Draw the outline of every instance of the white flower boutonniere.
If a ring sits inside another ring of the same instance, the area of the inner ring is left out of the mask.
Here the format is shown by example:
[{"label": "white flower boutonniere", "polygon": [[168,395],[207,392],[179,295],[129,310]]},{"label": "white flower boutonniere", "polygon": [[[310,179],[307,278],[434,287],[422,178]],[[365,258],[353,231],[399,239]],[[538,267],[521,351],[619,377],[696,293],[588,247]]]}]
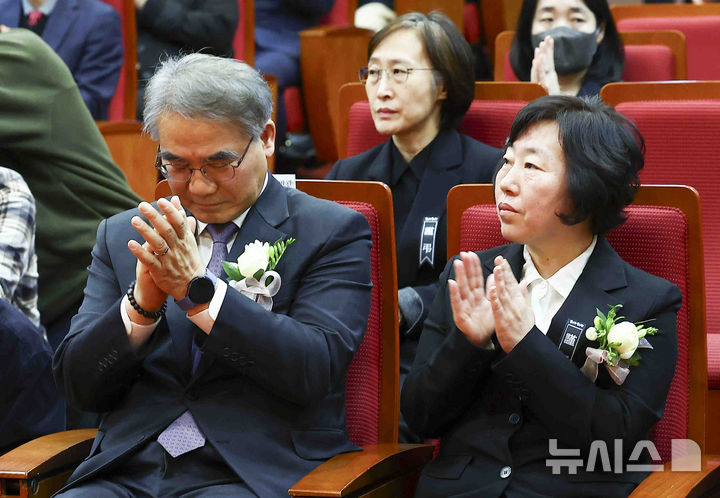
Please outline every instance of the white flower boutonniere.
[{"label": "white flower boutonniere", "polygon": [[597,308],[597,315],[594,319],[594,327],[589,327],[585,333],[587,340],[599,342],[597,348],[588,347],[586,351],[587,359],[581,370],[585,374],[594,382],[597,377],[599,364],[604,363],[611,377],[617,385],[621,385],[625,380],[629,372],[629,366],[638,366],[641,356],[637,350],[645,348],[652,349],[651,343],[644,336],[656,334],[659,329],[621,320],[625,317],[617,316],[617,309],[623,305],[610,306],[610,310],[606,316]]},{"label": "white flower boutonniere", "polygon": [[228,284],[247,297],[257,302],[267,310],[271,310],[273,302],[272,298],[279,291],[281,283],[281,277],[274,269],[287,248],[296,240],[292,237],[285,240],[279,240],[271,245],[267,242],[262,243],[257,240],[250,244],[245,244],[245,250],[239,257],[236,264],[223,260],[223,268],[229,280]]}]

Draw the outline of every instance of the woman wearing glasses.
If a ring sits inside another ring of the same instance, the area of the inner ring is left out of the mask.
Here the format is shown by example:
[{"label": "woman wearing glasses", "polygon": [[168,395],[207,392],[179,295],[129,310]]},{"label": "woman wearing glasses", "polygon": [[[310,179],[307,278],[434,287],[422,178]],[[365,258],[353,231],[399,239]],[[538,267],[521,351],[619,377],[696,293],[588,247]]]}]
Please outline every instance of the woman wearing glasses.
[{"label": "woman wearing glasses", "polygon": [[[437,288],[437,280],[446,260],[446,199],[448,191],[457,184],[490,182],[502,151],[460,134],[455,129],[473,100],[474,86],[472,52],[463,36],[446,16],[434,12],[427,15],[412,13],[401,16],[374,36],[368,47],[368,66],[360,70],[360,79],[364,82],[375,126],[380,133],[390,136],[390,140],[359,155],[338,161],[328,175],[328,179],[381,181],[389,185],[393,194],[397,252],[401,342],[401,383],[412,362],[420,330]],[[414,441],[401,419],[400,441]]]}]

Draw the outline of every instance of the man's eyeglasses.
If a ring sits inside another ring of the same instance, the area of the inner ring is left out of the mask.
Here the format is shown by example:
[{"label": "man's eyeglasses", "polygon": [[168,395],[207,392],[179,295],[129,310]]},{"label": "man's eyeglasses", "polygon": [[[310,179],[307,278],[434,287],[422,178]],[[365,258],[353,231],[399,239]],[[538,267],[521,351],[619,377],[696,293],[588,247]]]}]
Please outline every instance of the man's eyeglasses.
[{"label": "man's eyeglasses", "polygon": [[373,66],[371,67],[365,66],[358,71],[358,75],[361,83],[365,85],[374,85],[378,84],[382,76],[382,73],[386,73],[388,77],[392,79],[397,84],[402,84],[406,82],[410,74],[414,71],[423,70],[434,71],[434,68],[408,68],[400,66],[396,66],[390,69],[384,69]]},{"label": "man's eyeglasses", "polygon": [[238,160],[223,164],[208,164],[200,168],[191,168],[184,166],[175,166],[171,164],[163,164],[160,157],[160,146],[158,146],[158,151],[156,157],[155,168],[161,173],[163,177],[172,182],[189,182],[195,170],[199,170],[204,177],[216,183],[226,182],[235,177],[235,171],[241,164],[253,140],[251,137],[242,155]]}]

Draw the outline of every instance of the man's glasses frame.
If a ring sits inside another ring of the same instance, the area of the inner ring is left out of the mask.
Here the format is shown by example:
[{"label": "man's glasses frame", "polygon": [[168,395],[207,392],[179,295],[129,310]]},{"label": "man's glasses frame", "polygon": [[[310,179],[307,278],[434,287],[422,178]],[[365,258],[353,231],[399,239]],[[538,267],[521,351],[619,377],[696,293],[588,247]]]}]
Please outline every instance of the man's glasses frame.
[{"label": "man's glasses frame", "polygon": [[194,171],[199,170],[205,178],[213,182],[218,183],[226,182],[231,180],[234,178],[236,169],[240,166],[244,159],[254,138],[251,138],[248,143],[243,153],[239,159],[230,162],[222,166],[211,169],[227,171],[226,168],[230,166],[232,173],[228,178],[216,179],[208,175],[208,167],[204,166],[199,168],[180,168],[184,171],[188,171],[189,173],[186,179],[174,178],[170,173],[168,169],[169,165],[163,164],[160,155],[160,144],[158,147],[156,155],[155,168],[159,171],[161,175],[169,181],[181,183],[188,183],[191,179]]}]

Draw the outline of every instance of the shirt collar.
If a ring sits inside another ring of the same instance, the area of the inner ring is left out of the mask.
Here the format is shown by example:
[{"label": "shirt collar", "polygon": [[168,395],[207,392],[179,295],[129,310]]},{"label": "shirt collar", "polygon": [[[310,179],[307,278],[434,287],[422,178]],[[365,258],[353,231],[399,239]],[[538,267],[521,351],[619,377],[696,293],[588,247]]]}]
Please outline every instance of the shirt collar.
[{"label": "shirt collar", "polygon": [[27,0],[22,0],[23,10],[24,15],[30,14],[29,13],[34,10],[37,10],[41,12],[45,15],[50,15],[54,8],[58,0],[47,0],[37,9]]},{"label": "shirt collar", "polygon": [[[598,237],[595,235],[590,245],[586,250],[547,279],[549,285],[564,298],[568,296],[585,267],[596,245]],[[524,263],[522,271],[522,279],[528,286],[539,279],[544,280],[537,270],[526,246],[524,246],[523,251]]]},{"label": "shirt collar", "polygon": [[442,134],[442,131],[432,139],[433,140],[425,147],[408,163],[407,163],[392,139],[390,139],[392,154],[392,169],[391,184],[395,185],[408,167],[412,170],[417,179],[421,179],[424,173],[427,168],[434,145]]},{"label": "shirt collar", "polygon": [[[243,212],[231,221],[241,228],[243,223],[247,216],[252,205]],[[208,224],[204,222],[197,220],[197,234],[202,234],[206,228]],[[269,172],[267,172],[265,178],[263,186],[260,195],[263,193],[268,183],[268,178]]]}]

